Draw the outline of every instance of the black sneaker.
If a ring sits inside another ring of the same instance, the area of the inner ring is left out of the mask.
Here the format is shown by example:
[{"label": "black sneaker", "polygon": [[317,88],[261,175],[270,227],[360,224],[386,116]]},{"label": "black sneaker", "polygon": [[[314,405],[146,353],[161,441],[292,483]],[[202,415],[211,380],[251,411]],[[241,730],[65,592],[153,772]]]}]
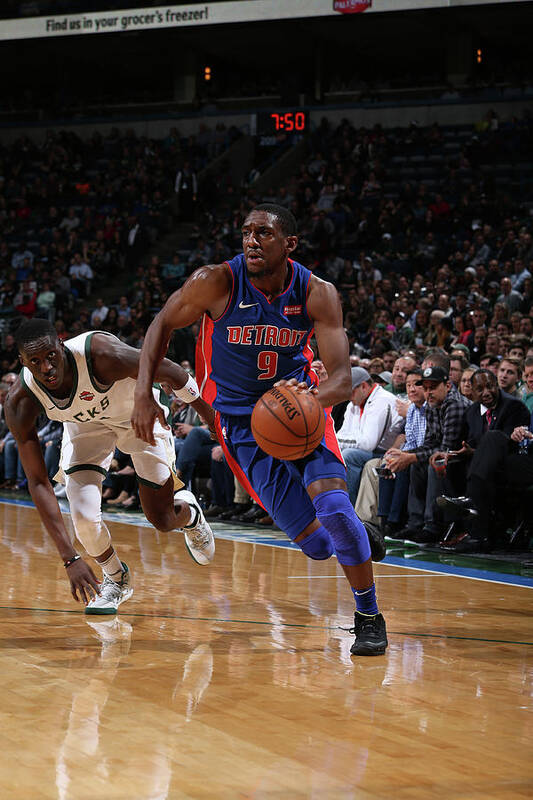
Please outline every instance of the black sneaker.
[{"label": "black sneaker", "polygon": [[380,528],[371,521],[365,521],[363,524],[367,532],[371,551],[371,555],[372,561],[377,562],[382,561],[386,554],[385,540]]},{"label": "black sneaker", "polygon": [[371,656],[384,654],[388,644],[385,621],[381,613],[371,616],[364,615],[356,611],[354,615],[354,627],[348,631],[355,635],[356,639],[350,650],[352,655],[363,655]]}]

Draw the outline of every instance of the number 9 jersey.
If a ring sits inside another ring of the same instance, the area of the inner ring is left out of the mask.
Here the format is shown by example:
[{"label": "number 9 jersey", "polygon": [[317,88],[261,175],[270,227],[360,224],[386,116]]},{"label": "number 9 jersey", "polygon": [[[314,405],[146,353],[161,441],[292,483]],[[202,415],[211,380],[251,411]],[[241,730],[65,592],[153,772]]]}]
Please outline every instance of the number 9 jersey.
[{"label": "number 9 jersey", "polygon": [[289,259],[289,283],[284,292],[270,299],[248,279],[244,255],[240,254],[228,262],[233,279],[232,290],[223,314],[215,321],[206,313],[203,318],[196,350],[196,377],[203,399],[221,413],[231,415],[250,415],[259,397],[279,380],[293,378],[318,385],[318,378],[310,367],[314,355],[309,344],[314,328],[308,313],[306,304],[311,272],[299,263]]}]

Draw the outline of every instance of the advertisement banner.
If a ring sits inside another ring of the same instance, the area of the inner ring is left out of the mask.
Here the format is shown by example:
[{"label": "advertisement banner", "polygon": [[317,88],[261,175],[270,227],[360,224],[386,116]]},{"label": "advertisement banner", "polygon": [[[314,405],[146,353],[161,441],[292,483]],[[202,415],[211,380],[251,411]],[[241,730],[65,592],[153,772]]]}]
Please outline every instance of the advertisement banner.
[{"label": "advertisement banner", "polygon": [[[98,12],[29,17],[0,20],[0,42],[19,39],[126,32],[253,22],[278,21],[301,18],[308,19],[365,12],[378,13],[439,8],[452,8],[465,5],[482,5],[485,0],[285,0],[233,0],[229,2],[209,2],[180,5],[165,5],[128,9],[113,9]],[[513,2],[528,2],[528,0],[499,0],[500,3]]]}]

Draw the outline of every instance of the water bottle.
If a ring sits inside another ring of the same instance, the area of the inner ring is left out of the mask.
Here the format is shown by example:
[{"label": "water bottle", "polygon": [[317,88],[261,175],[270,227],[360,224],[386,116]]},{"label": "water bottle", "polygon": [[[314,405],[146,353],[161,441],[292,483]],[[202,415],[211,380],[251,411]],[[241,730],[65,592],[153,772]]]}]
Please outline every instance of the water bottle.
[{"label": "water bottle", "polygon": [[518,447],[518,451],[520,455],[528,455],[528,451],[529,441],[531,441],[527,438],[523,438],[519,443]]}]

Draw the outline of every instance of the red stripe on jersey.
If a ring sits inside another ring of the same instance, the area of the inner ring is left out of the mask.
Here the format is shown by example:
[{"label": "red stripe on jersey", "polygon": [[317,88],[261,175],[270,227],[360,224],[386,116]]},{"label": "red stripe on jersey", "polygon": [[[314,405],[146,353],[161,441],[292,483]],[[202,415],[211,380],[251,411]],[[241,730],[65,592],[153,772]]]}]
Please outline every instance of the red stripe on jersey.
[{"label": "red stripe on jersey", "polygon": [[197,341],[195,358],[196,372],[196,378],[202,398],[211,406],[216,397],[217,391],[216,385],[211,378],[212,364],[212,336],[214,327],[214,323],[208,315],[204,313],[199,336]]},{"label": "red stripe on jersey", "polygon": [[333,418],[331,416],[331,407],[329,407],[324,409],[326,414],[325,443],[327,449],[331,451],[339,460],[343,464],[345,463],[342,456],[339,446],[334,426]]},{"label": "red stripe on jersey", "polygon": [[260,499],[253,489],[241,467],[229,451],[223,436],[222,431],[219,412],[215,412],[215,425],[218,440],[223,450],[228,465],[233,473],[237,478],[240,484],[256,503],[260,505],[263,509],[264,507]]},{"label": "red stripe on jersey", "polygon": [[314,360],[314,354],[312,349],[309,343],[314,333],[314,328],[312,328],[302,349],[302,353],[308,363],[304,366],[304,370],[307,375],[309,375],[314,385],[318,387],[319,383],[318,377],[314,371],[311,368],[312,361]]}]

